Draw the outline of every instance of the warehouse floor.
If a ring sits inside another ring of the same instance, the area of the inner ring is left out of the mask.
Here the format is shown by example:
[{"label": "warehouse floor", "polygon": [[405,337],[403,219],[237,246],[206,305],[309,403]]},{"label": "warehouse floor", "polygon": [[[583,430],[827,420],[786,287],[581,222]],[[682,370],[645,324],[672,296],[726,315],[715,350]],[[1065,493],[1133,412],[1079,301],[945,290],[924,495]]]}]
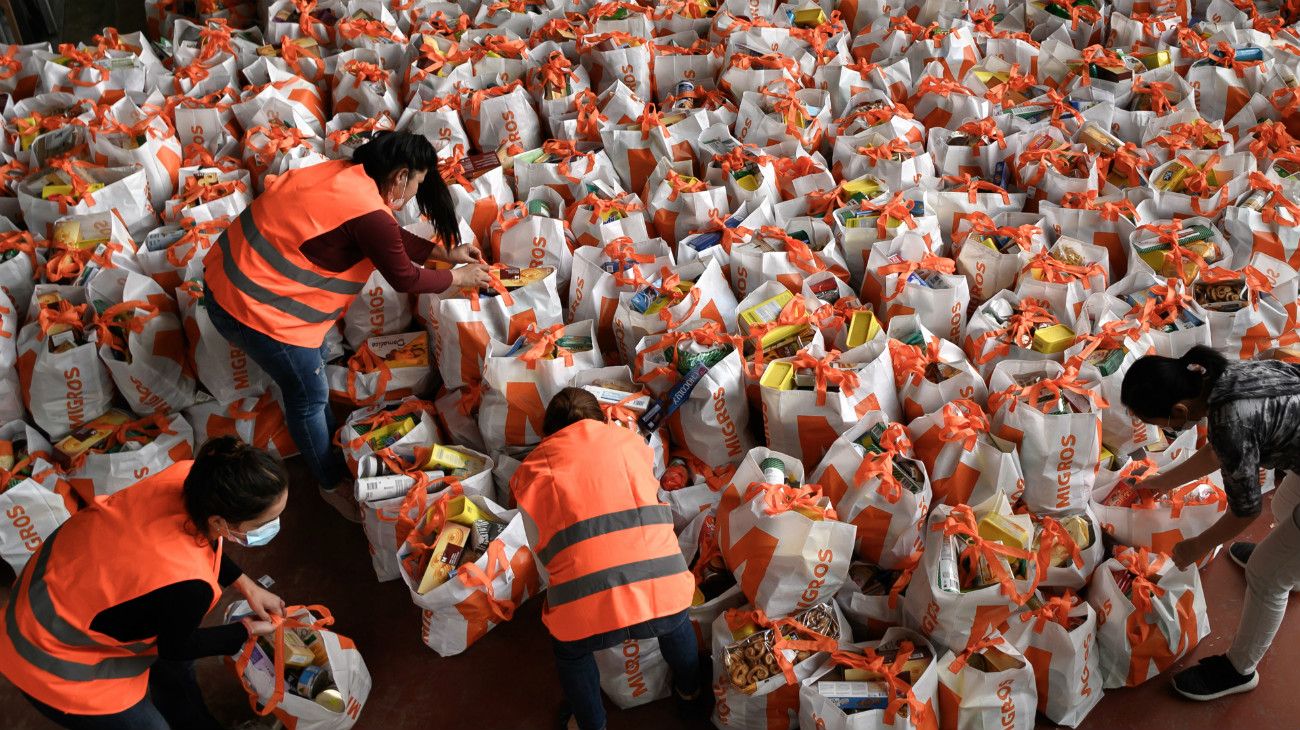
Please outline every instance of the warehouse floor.
[{"label": "warehouse floor", "polygon": [[[376,584],[361,528],[343,521],[317,497],[315,488],[294,463],[295,484],[279,537],[264,549],[232,550],[232,555],[251,576],[269,575],[276,580],[275,590],[290,603],[323,604],[335,613],[338,629],[355,640],[372,672],[375,688],[356,728],[392,730],[478,727],[496,730],[551,730],[560,695],[545,631],[540,622],[540,599],[527,602],[512,622],[497,628],[459,657],[440,658],[420,643],[420,616],[402,582]],[[1237,730],[1277,727],[1280,712],[1296,707],[1294,681],[1300,673],[1300,635],[1293,612],[1261,668],[1262,682],[1255,692],[1210,703],[1187,702],[1174,694],[1165,675],[1136,689],[1110,692],[1082,727],[1088,730],[1156,730],[1196,727]],[[1222,555],[1204,571],[1212,633],[1195,651],[1195,658],[1225,651],[1236,627],[1244,584],[1241,570]],[[217,659],[201,661],[200,677],[216,716],[233,725],[252,716],[232,671]],[[667,700],[627,712],[610,711],[610,730],[682,727]],[[6,730],[33,730],[51,727],[21,700],[12,686],[0,679],[0,701]],[[1257,538],[1266,533],[1269,522],[1262,518],[1249,533]],[[711,727],[704,718],[690,727]],[[0,590],[0,601],[7,601],[8,588]]]}]

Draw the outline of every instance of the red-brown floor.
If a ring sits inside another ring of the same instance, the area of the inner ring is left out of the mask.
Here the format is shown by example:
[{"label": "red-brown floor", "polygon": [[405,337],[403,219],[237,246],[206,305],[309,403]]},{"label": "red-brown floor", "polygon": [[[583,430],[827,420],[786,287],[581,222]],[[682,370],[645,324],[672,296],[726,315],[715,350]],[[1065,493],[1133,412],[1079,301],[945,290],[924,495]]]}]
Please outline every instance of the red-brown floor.
[{"label": "red-brown floor", "polygon": [[[356,640],[372,673],[375,687],[357,728],[391,730],[474,727],[507,730],[551,730],[560,694],[545,633],[539,619],[540,600],[531,600],[510,623],[498,627],[461,656],[441,659],[419,642],[419,615],[401,582],[376,584],[361,529],[343,521],[319,500],[307,479],[297,479],[280,535],[269,547],[233,553],[235,558],[251,576],[271,575],[281,596],[292,603],[321,603],[335,612],[337,629]],[[1115,729],[1213,728],[1219,730],[1295,727],[1294,713],[1300,705],[1293,682],[1300,676],[1300,627],[1291,615],[1261,668],[1263,682],[1255,692],[1210,703],[1187,702],[1173,694],[1166,675],[1135,689],[1110,692],[1082,727],[1088,730]],[[1240,570],[1223,555],[1204,571],[1212,633],[1196,650],[1195,657],[1225,651],[1236,628],[1244,582]],[[200,679],[216,716],[232,724],[252,716],[233,673],[221,660],[200,661]],[[609,729],[711,727],[706,718],[686,726],[678,721],[668,701],[628,711],[610,710]],[[32,730],[51,727],[24,702],[11,685],[0,678],[1,727],[11,730]],[[1257,538],[1266,533],[1270,523],[1262,518],[1250,534]],[[8,588],[0,589],[0,600],[7,600]]]}]

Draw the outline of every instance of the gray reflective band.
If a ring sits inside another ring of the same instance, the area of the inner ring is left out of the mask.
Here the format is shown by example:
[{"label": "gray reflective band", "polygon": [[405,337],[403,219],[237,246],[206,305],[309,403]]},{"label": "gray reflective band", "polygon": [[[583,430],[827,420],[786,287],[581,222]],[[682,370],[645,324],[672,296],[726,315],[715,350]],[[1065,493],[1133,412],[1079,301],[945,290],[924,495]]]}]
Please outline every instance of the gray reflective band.
[{"label": "gray reflective band", "polygon": [[680,552],[668,556],[630,563],[601,570],[564,583],[550,586],[547,591],[547,603],[551,608],[571,602],[617,587],[643,581],[670,576],[685,572],[687,568],[685,561]]},{"label": "gray reflective band", "polygon": [[[85,682],[99,680],[123,679],[137,677],[146,672],[156,659],[153,655],[107,658],[92,664],[85,664],[55,657],[31,642],[22,632],[17,623],[17,596],[6,612],[6,632],[16,652],[29,663],[41,670],[65,680]],[[30,609],[38,622],[61,642],[74,646],[101,646],[55,614],[42,615],[42,611],[53,611],[43,578],[45,566],[56,532],[46,542],[33,567],[27,592]],[[137,643],[121,647],[137,653],[151,648],[152,644]],[[38,606],[33,597],[37,589],[43,596],[44,606]],[[77,637],[72,641],[66,641],[64,634],[70,632]]]},{"label": "gray reflective band", "polygon": [[243,293],[259,302],[277,309],[284,313],[306,322],[313,323],[333,322],[340,318],[343,312],[342,307],[330,313],[323,312],[294,299],[276,294],[254,282],[237,266],[231,253],[229,241],[226,234],[222,233],[217,242],[222,251],[223,271],[232,284]]},{"label": "gray reflective band", "polygon": [[362,289],[365,283],[357,283],[322,275],[302,268],[290,261],[262,235],[253,218],[252,205],[244,209],[239,218],[240,225],[243,236],[253,250],[281,275],[305,286],[342,295],[357,295]]},{"label": "gray reflective band", "polygon": [[588,539],[613,532],[642,526],[673,523],[671,510],[665,505],[651,505],[602,515],[577,522],[553,535],[544,547],[536,552],[544,565],[549,565],[554,556],[566,548]]}]

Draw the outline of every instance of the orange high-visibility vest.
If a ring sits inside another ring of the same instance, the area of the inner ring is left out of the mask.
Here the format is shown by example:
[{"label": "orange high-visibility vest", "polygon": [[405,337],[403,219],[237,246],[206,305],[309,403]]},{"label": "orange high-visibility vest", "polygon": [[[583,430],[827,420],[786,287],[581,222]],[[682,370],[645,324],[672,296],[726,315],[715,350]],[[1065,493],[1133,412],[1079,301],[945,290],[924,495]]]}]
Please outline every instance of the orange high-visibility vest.
[{"label": "orange high-visibility vest", "polygon": [[345,161],[334,161],[283,173],[223,232],[204,260],[205,282],[210,294],[220,306],[241,323],[281,342],[302,347],[320,347],[326,335],[359,293],[376,267],[366,256],[344,272],[332,272],[313,265],[299,250],[306,241],[332,230],[351,219],[377,211],[391,211],[374,182],[361,166]]},{"label": "orange high-visibility vest", "polygon": [[149,669],[156,659],[156,639],[123,643],[89,628],[98,613],[173,583],[195,579],[208,582],[214,591],[213,608],[222,590],[218,582],[221,549],[194,535],[182,501],[182,484],[193,462],[183,461],[77,513],[48,538],[23,569],[8,605],[0,609],[4,628],[0,633],[0,671],[19,689],[50,707],[72,714],[101,715],[123,712],[146,696]]},{"label": "orange high-visibility vest", "polygon": [[696,587],[678,545],[669,508],[658,500],[659,481],[653,475],[653,452],[639,435],[622,427],[584,419],[544,439],[515,472],[510,483],[540,561],[549,575],[543,621],[557,640],[573,641],[681,612],[689,607]]}]

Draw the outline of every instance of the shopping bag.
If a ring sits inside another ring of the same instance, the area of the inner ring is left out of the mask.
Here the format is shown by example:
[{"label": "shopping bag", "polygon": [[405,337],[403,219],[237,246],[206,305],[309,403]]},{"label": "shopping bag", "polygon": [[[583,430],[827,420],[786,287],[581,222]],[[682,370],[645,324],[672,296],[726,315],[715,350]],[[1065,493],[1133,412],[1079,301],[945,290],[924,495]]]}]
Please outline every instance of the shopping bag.
[{"label": "shopping bag", "polygon": [[[880,641],[865,642],[832,652],[829,663],[803,683],[800,692],[800,728],[835,730],[875,730],[879,728],[935,730],[939,727],[936,699],[939,673],[935,649],[921,634],[899,627],[887,629]],[[874,681],[883,683],[888,694],[884,708],[847,712],[819,692],[819,682],[835,667],[865,671],[881,678]],[[907,667],[913,656],[924,662],[924,668]]]},{"label": "shopping bag", "polygon": [[205,395],[183,412],[194,433],[194,443],[202,444],[213,438],[232,436],[245,443],[264,450],[281,459],[286,459],[297,455],[299,450],[287,428],[283,407],[271,392],[267,391],[259,398],[245,398],[224,404]]},{"label": "shopping bag", "polygon": [[[37,285],[30,310],[32,320],[17,333],[18,369],[23,403],[35,424],[52,438],[60,438],[70,431],[103,414],[112,407],[116,393],[113,380],[107,368],[99,357],[97,337],[83,288]],[[43,297],[52,297],[48,304],[41,302]]]},{"label": "shopping bag", "polygon": [[[372,685],[371,675],[359,651],[351,640],[325,628],[333,624],[333,616],[324,606],[288,606],[274,634],[268,638],[251,637],[231,661],[255,712],[262,716],[271,715],[287,725],[303,730],[347,730],[355,724],[367,701]],[[331,707],[300,695],[292,688],[286,687],[285,633],[290,631],[308,636],[323,647],[325,661],[321,666],[327,667],[338,697]],[[270,656],[265,647],[269,644]]]},{"label": "shopping bag", "polygon": [[[885,340],[873,340],[842,354],[834,350],[826,354],[821,346],[814,344],[792,357],[771,361],[765,368],[760,384],[764,431],[768,443],[773,449],[794,454],[809,462],[819,462],[838,436],[851,428],[870,412],[878,410],[891,420],[900,420],[902,416],[895,392],[892,360]],[[809,389],[796,389],[793,381],[801,372],[811,381]]]},{"label": "shopping bag", "polygon": [[79,504],[70,487],[50,461],[51,444],[37,431],[19,419],[0,426],[0,437],[13,444],[16,461],[8,468],[0,472],[0,479],[6,488],[0,492],[0,510],[6,517],[0,524],[0,555],[19,576],[28,559],[39,550],[46,539],[73,513],[77,511]]},{"label": "shopping bag", "polygon": [[208,313],[202,283],[194,278],[184,282],[176,292],[179,313],[187,342],[187,354],[196,377],[205,390],[221,404],[229,404],[248,398],[257,398],[271,386],[271,380],[244,351],[228,342],[214,327]]},{"label": "shopping bag", "polygon": [[107,304],[95,316],[99,355],[131,410],[139,415],[176,413],[194,404],[196,384],[189,364],[183,331],[175,301],[153,279],[121,269],[113,269],[96,278],[87,290],[99,311],[99,301]]},{"label": "shopping bag", "polygon": [[[1138,459],[1131,461],[1115,473],[1100,478],[1092,496],[1092,510],[1097,515],[1101,528],[1120,544],[1170,555],[1178,543],[1196,536],[1207,530],[1227,512],[1227,498],[1217,474],[1183,485],[1163,495],[1138,488],[1135,483],[1155,473],[1157,466],[1154,461]],[[1200,562],[1204,566],[1214,557],[1212,553]],[[1186,449],[1180,462],[1192,454]]]},{"label": "shopping bag", "polygon": [[[525,446],[537,444],[542,438],[542,422],[546,407],[554,395],[567,386],[573,375],[582,370],[604,366],[604,361],[595,345],[594,323],[590,319],[566,325],[553,325],[544,329],[528,328],[517,342],[521,349],[512,353],[512,346],[496,342],[490,345],[483,369],[483,400],[478,416],[479,426],[490,453],[495,453],[507,446]],[[584,344],[589,350],[576,349]]]},{"label": "shopping bag", "polygon": [[785,615],[831,599],[844,583],[853,550],[855,527],[840,521],[818,484],[800,486],[766,483],[760,464],[771,457],[785,463],[786,474],[802,482],[802,466],[797,459],[758,446],[745,457],[722,494],[718,507],[719,545],[726,564],[734,572],[746,597],[762,610],[773,615]]},{"label": "shopping bag", "polygon": [[[495,462],[487,455],[457,444],[450,447],[469,463],[461,476],[447,476],[446,470],[428,466],[433,444],[443,445],[441,437],[422,441],[405,440],[361,458],[357,469],[358,477],[354,490],[361,508],[363,530],[366,535],[373,569],[379,582],[395,580],[399,577],[399,562],[396,555],[403,538],[435,499],[452,490],[472,496],[491,497],[494,491],[492,471]],[[412,433],[420,430],[418,425]]]},{"label": "shopping bag", "polygon": [[600,675],[601,689],[614,705],[622,709],[631,708],[666,698],[672,690],[668,665],[659,649],[659,642],[656,637],[646,639],[628,639],[615,646],[595,652],[594,656]]},{"label": "shopping bag", "polygon": [[[999,494],[976,507],[937,505],[931,513],[920,566],[907,588],[903,601],[905,625],[919,630],[938,645],[951,649],[963,648],[1000,625],[1032,595],[1038,575],[1032,551],[984,538],[979,535],[978,521],[993,513],[1005,516],[1012,513],[1004,495]],[[966,548],[943,544],[949,541],[960,541]],[[980,575],[984,568],[979,566],[987,566],[987,576]]]},{"label": "shopping bag", "polygon": [[1100,650],[1097,639],[1097,614],[1091,605],[1069,591],[1062,596],[1043,599],[1041,607],[1023,612],[1011,619],[1004,638],[1019,650],[1032,666],[1036,685],[1039,711],[1052,722],[1069,727],[1077,727],[1101,700],[1104,694],[1100,666]]},{"label": "shopping bag", "polygon": [[386,280],[380,272],[374,271],[358,296],[343,314],[343,335],[351,348],[359,348],[371,337],[398,334],[408,330],[412,315],[408,296],[395,290]]},{"label": "shopping bag", "polygon": [[1079,373],[1053,362],[1009,360],[997,365],[990,380],[990,414],[995,434],[1017,445],[1025,482],[1023,500],[1032,513],[1056,515],[1082,511],[1088,504],[1099,467],[1102,430],[1102,410],[1110,406],[1100,394],[1100,386],[1091,373]]},{"label": "shopping bag", "polygon": [[821,485],[841,520],[858,527],[854,556],[884,569],[901,568],[922,547],[924,526],[932,497],[924,467],[913,458],[912,447],[905,430],[900,424],[887,422],[879,413],[871,413],[835,440],[810,477],[811,482]]},{"label": "shopping bag", "polygon": [[1194,567],[1179,570],[1167,555],[1149,552],[1146,548],[1122,548],[1098,570],[1088,594],[1088,601],[1097,613],[1098,629],[1097,640],[1104,688],[1133,687],[1146,682],[1192,652],[1210,630],[1208,612],[1198,570]]},{"label": "shopping bag", "polygon": [[742,345],[737,337],[730,335],[715,321],[693,320],[681,325],[677,330],[642,338],[631,361],[638,381],[645,384],[656,397],[665,400],[692,375],[694,361],[707,368],[667,420],[672,441],[706,465],[717,467],[739,461],[754,446],[747,427],[750,411],[744,388]]},{"label": "shopping bag", "polygon": [[632,363],[638,343],[647,336],[679,330],[685,322],[697,319],[713,322],[729,332],[736,329],[736,300],[717,260],[711,257],[684,263],[675,267],[663,267],[654,273],[650,283],[640,287],[634,292],[621,292],[613,317],[613,335],[622,362]]},{"label": "shopping bag", "polygon": [[[1124,376],[1135,361],[1155,350],[1147,323],[1129,318],[1121,319],[1107,311],[1095,324],[1093,333],[1081,332],[1076,334],[1075,344],[1065,353],[1069,363],[1083,363],[1079,369],[1089,371],[1100,384],[1100,394],[1110,403],[1120,403]],[[1102,440],[1115,454],[1129,454],[1156,442],[1159,429],[1134,416],[1125,409],[1112,407],[1102,411]]]},{"label": "shopping bag", "polygon": [[[987,388],[981,375],[967,360],[961,348],[949,341],[936,337],[920,327],[896,326],[915,316],[905,315],[892,318],[889,325],[890,338],[888,342],[895,371],[895,380],[905,419],[909,422],[927,413],[935,412],[945,404],[958,399],[973,400],[977,403],[987,403]],[[901,339],[912,333],[919,333],[922,345],[908,344]]]},{"label": "shopping bag", "polygon": [[1000,633],[995,631],[974,641],[957,652],[951,649],[938,661],[939,686],[938,691],[940,726],[943,730],[966,728],[1000,727],[1009,730],[1032,730],[1035,725],[1035,715],[1038,699],[1033,666],[1021,652]]},{"label": "shopping bag", "polygon": [[787,618],[771,619],[764,612],[749,606],[726,611],[715,620],[712,630],[714,712],[712,717],[715,727],[745,730],[794,730],[798,723],[800,683],[824,667],[832,651],[852,643],[850,629],[835,603],[820,603]]},{"label": "shopping bag", "polygon": [[517,510],[504,510],[485,497],[475,496],[464,497],[486,521],[498,526],[475,540],[495,534],[477,552],[467,555],[448,580],[421,593],[421,573],[412,569],[422,567],[422,556],[430,553],[434,538],[442,530],[446,529],[448,506],[459,490],[454,487],[443,492],[403,537],[397,552],[401,574],[416,605],[422,609],[422,636],[424,643],[441,656],[451,656],[463,652],[496,626],[511,619],[516,608],[545,587],[526,535],[523,518]]},{"label": "shopping bag", "polygon": [[994,435],[987,416],[978,403],[965,399],[955,399],[936,411],[921,416],[912,421],[908,428],[915,452],[924,465],[931,480],[934,504],[980,504],[999,491],[1018,501],[1023,491],[1023,476],[1015,445]]},{"label": "shopping bag", "polygon": [[[120,410],[117,422],[103,427],[115,429],[95,450],[84,452],[70,460],[64,468],[65,478],[83,501],[90,503],[97,496],[108,496],[133,485],[150,475],[159,473],[179,462],[192,459],[194,450],[193,431],[180,412],[167,416],[156,414],[132,421]],[[127,443],[136,443],[139,447],[121,448]]]}]

